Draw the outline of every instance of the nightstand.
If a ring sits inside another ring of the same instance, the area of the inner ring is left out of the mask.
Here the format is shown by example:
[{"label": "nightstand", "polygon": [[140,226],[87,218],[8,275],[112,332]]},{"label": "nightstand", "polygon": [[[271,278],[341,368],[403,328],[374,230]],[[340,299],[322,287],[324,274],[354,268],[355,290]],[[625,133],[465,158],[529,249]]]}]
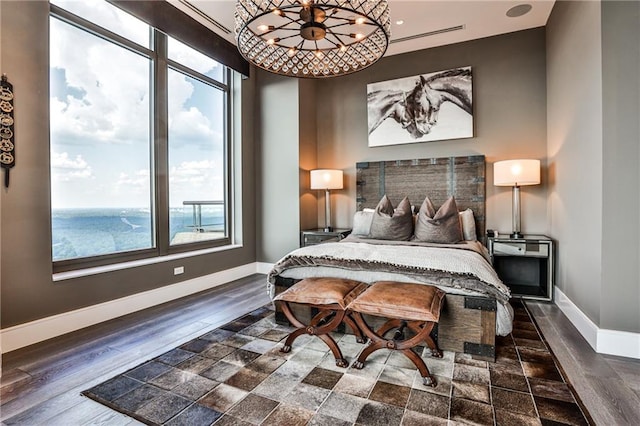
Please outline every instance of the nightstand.
[{"label": "nightstand", "polygon": [[512,238],[507,235],[488,238],[488,247],[492,260],[494,268],[500,278],[511,290],[513,297],[520,297],[527,299],[546,301],[553,301],[554,271],[554,243],[552,239],[543,235],[525,235],[521,238]]},{"label": "nightstand", "polygon": [[321,228],[316,229],[306,230],[301,231],[300,238],[300,246],[303,247],[318,244],[323,242],[334,241],[340,241],[351,233],[351,229],[333,229],[333,231],[325,231]]}]

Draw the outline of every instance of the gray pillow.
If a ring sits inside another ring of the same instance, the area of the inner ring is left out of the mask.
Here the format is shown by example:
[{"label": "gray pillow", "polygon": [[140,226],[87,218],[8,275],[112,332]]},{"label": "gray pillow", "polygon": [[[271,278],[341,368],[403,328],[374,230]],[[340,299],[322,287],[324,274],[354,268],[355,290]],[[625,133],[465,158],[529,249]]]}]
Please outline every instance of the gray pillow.
[{"label": "gray pillow", "polygon": [[413,218],[411,210],[411,204],[406,196],[395,209],[386,195],[384,195],[378,204],[373,215],[369,236],[369,238],[375,239],[388,240],[405,241],[410,239],[413,233]]},{"label": "gray pillow", "polygon": [[462,230],[457,207],[454,197],[452,196],[436,211],[429,197],[426,197],[419,211],[415,227],[415,240],[436,243],[456,243],[463,240]]}]

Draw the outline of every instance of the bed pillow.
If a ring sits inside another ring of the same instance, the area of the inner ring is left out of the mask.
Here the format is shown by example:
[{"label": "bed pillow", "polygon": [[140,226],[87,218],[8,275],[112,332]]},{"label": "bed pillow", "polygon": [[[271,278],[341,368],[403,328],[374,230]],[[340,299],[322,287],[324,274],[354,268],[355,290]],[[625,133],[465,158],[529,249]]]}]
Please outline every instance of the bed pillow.
[{"label": "bed pillow", "polygon": [[386,195],[384,195],[378,204],[373,214],[369,236],[369,238],[375,239],[403,241],[409,240],[413,234],[413,218],[411,210],[411,205],[407,197],[402,200],[395,209]]},{"label": "bed pillow", "polygon": [[477,241],[477,235],[474,215],[472,209],[466,209],[466,210],[459,212],[460,223],[461,223],[464,240],[469,241]]},{"label": "bed pillow", "polygon": [[415,240],[436,243],[457,243],[463,239],[461,224],[455,198],[452,196],[446,200],[440,208],[436,211],[429,197],[426,197],[420,209],[416,223],[415,230]]},{"label": "bed pillow", "polygon": [[368,236],[370,232],[373,216],[375,210],[371,209],[365,209],[362,211],[358,211],[354,214],[352,232],[353,235],[364,236]]}]

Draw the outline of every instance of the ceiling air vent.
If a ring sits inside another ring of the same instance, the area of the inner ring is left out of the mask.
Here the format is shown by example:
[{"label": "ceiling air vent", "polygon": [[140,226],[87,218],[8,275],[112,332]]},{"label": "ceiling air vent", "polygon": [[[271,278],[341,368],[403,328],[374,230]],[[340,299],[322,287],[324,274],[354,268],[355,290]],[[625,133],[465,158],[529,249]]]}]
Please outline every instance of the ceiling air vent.
[{"label": "ceiling air vent", "polygon": [[219,22],[209,16],[203,12],[195,6],[189,2],[185,0],[179,0],[181,4],[187,7],[199,16],[207,21],[226,34],[232,34],[232,30],[228,28]]},{"label": "ceiling air vent", "polygon": [[392,39],[390,42],[391,44],[396,43],[417,39],[425,37],[446,33],[465,29],[465,25],[459,25],[457,26],[451,27],[432,31],[401,38],[396,39]]}]

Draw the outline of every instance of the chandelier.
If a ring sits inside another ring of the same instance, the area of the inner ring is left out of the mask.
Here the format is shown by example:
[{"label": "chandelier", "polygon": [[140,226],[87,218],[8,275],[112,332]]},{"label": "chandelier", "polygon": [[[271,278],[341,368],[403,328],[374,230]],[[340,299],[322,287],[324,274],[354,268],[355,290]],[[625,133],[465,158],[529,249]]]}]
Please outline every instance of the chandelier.
[{"label": "chandelier", "polygon": [[387,0],[237,0],[235,15],[235,30],[238,49],[248,61],[265,70],[278,74],[295,77],[318,78],[338,76],[362,70],[379,60],[386,51],[390,36],[389,10]]}]

